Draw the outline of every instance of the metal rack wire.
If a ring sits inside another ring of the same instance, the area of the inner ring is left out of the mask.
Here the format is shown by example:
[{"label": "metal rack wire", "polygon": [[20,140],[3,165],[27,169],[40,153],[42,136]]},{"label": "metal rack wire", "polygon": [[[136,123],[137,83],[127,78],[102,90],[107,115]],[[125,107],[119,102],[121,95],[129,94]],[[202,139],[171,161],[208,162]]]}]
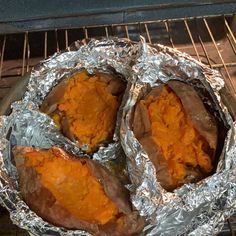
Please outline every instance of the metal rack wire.
[{"label": "metal rack wire", "polygon": [[[235,17],[234,15],[229,16],[222,16],[204,17],[173,20],[142,22],[138,22],[121,25],[105,25],[85,27],[77,29],[69,29],[40,32],[26,32],[22,34],[13,35],[23,43],[16,49],[23,52],[21,56],[17,52],[18,58],[12,62],[6,55],[6,48],[10,51],[12,41],[11,39],[12,35],[2,35],[0,42],[0,76],[1,80],[0,85],[0,90],[9,88],[17,78],[13,79],[9,79],[9,77],[17,77],[26,73],[39,61],[50,56],[53,52],[57,52],[67,47],[70,43],[76,39],[95,37],[102,36],[106,37],[111,36],[125,37],[135,41],[139,40],[139,35],[143,35],[149,43],[164,43],[164,44],[188,53],[192,55],[197,59],[215,69],[219,69],[226,82],[227,89],[234,94],[236,93],[236,83],[233,78],[232,69],[236,68],[236,39],[234,29],[230,24]],[[40,45],[41,54],[36,57],[32,55],[31,40],[38,33],[42,41]],[[215,25],[212,31],[212,19],[220,20],[220,26],[224,32],[224,36],[220,31],[221,39],[217,39]],[[174,31],[176,26],[181,28],[181,40],[178,39],[180,33]],[[3,92],[0,96],[7,94],[7,92]],[[14,62],[14,66],[8,66]],[[73,38],[71,41],[70,34]],[[202,36],[202,31],[205,34]],[[228,55],[229,51],[231,56]],[[48,42],[54,40],[54,42]]]},{"label": "metal rack wire", "polygon": [[[41,60],[46,58],[54,53],[64,49],[74,41],[80,39],[94,37],[107,37],[111,36],[124,37],[134,41],[139,41],[139,35],[144,36],[148,43],[161,43],[187,53],[191,55],[201,62],[206,64],[210,67],[219,70],[225,80],[226,88],[232,96],[236,97],[236,15],[230,15],[210,16],[204,17],[142,22],[136,22],[125,24],[101,25],[70,29],[56,29],[52,31],[36,32],[27,32],[11,35],[0,35],[0,99],[8,94],[8,91],[15,83],[18,80]],[[236,228],[236,220],[233,216],[225,225],[220,235],[233,235]]]}]

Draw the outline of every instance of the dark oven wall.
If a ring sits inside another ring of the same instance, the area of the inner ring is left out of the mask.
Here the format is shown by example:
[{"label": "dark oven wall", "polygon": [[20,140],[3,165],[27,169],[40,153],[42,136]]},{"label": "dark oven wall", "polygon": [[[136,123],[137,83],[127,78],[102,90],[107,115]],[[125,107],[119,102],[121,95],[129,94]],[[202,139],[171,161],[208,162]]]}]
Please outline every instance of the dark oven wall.
[{"label": "dark oven wall", "polygon": [[39,1],[33,0],[16,0],[12,1],[4,0],[0,0],[0,34],[13,33],[27,31],[36,31],[53,29],[81,27],[87,25],[117,24],[144,21],[150,21],[164,19],[168,19],[223,14],[232,13],[236,11],[236,1],[228,0],[201,0],[197,1],[181,0],[138,0],[134,1],[130,0],[122,1],[116,1],[104,0],[100,1],[90,0],[85,1],[83,0],[72,1],[62,0],[54,0],[50,1],[44,0]]}]

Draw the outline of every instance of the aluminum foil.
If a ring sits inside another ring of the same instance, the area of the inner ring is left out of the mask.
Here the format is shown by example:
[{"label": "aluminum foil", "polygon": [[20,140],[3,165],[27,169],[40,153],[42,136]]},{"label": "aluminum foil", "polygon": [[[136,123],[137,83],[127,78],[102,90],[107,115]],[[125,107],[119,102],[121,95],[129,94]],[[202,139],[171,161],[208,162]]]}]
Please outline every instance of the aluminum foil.
[{"label": "aluminum foil", "polygon": [[34,235],[60,235],[77,236],[82,235],[89,236],[90,234],[81,230],[69,230],[62,228],[56,227],[44,221],[33,212],[29,208],[22,199],[18,187],[18,178],[17,171],[13,163],[11,149],[15,145],[20,145],[45,148],[49,148],[52,146],[60,146],[75,153],[79,152],[72,144],[67,141],[67,139],[63,140],[57,132],[55,132],[54,125],[49,117],[34,110],[28,110],[14,110],[10,116],[6,117],[0,117],[0,132],[2,135],[0,142],[0,204],[9,210],[11,221],[20,227],[27,230]]},{"label": "aluminum foil", "polygon": [[[78,72],[82,69],[86,69],[89,73],[93,73],[97,71],[114,71],[121,74],[126,79],[130,78],[131,67],[133,62],[137,56],[138,48],[136,45],[125,39],[109,38],[111,39],[103,39],[99,40],[93,39],[89,41],[77,41],[62,53],[57,53],[37,66],[31,73],[27,91],[21,103],[22,107],[38,110],[43,100],[53,87],[59,83],[62,79],[67,78]],[[115,152],[117,144],[112,144],[106,149],[102,148],[96,155],[96,159],[99,157],[104,159],[108,158],[112,159],[112,155],[104,157],[104,153],[110,154]],[[120,119],[116,119],[118,120],[115,130],[113,140],[118,142],[119,136],[119,124]],[[78,144],[83,151],[87,150],[86,144]],[[122,106],[120,106],[120,111],[118,111],[118,117],[120,117]]]},{"label": "aluminum foil", "polygon": [[[218,72],[210,69],[192,58],[186,54],[170,48],[160,45],[148,46],[142,38],[140,50],[140,56],[132,69],[133,71],[132,75],[134,83],[130,85],[130,91],[126,95],[121,128],[121,142],[128,158],[128,170],[134,187],[132,195],[132,203],[140,212],[145,217],[148,222],[144,230],[144,235],[215,235],[223,226],[226,219],[236,211],[236,136],[235,131],[236,125],[233,121],[226,108],[222,103],[219,93],[220,89],[224,87],[224,82]],[[198,92],[205,104],[221,125],[221,129],[219,135],[227,134],[217,167],[215,174],[195,184],[187,184],[177,189],[172,193],[164,190],[156,179],[155,168],[141,145],[134,136],[131,127],[132,111],[141,94],[145,94],[150,87],[157,86],[169,80],[181,80],[193,86]]]},{"label": "aluminum foil", "polygon": [[[82,68],[86,68],[91,73],[97,69],[105,71],[112,67],[127,78],[128,84],[121,106],[122,113],[118,112],[118,120],[114,137],[114,142],[105,147],[101,147],[92,157],[104,164],[107,160],[114,159],[123,154],[121,143],[128,158],[128,169],[132,183],[129,188],[132,193],[132,203],[147,220],[143,235],[211,235],[217,233],[223,225],[224,220],[230,216],[235,210],[236,197],[235,160],[236,156],[235,145],[236,141],[235,126],[225,107],[220,100],[219,91],[225,84],[218,73],[199,63],[187,55],[161,45],[149,46],[143,41],[138,44],[134,44],[127,40],[112,38],[98,40],[80,41],[75,43],[65,51],[54,55],[37,66],[31,73],[27,91],[22,100],[12,105],[13,110],[10,116],[0,116],[0,131],[2,135],[0,139],[0,204],[7,208],[14,223],[35,235],[89,235],[89,233],[79,230],[68,230],[60,227],[56,227],[44,221],[28,208],[21,198],[18,186],[17,172],[13,163],[11,149],[12,145],[21,145],[48,148],[55,145],[75,154],[82,155],[81,150],[72,142],[63,136],[56,127],[50,117],[38,111],[40,105],[47,94],[60,80],[71,75]],[[130,128],[130,121],[132,109],[138,98],[141,90],[158,85],[170,79],[176,79],[185,80],[201,92],[203,101],[221,122],[225,129],[229,129],[225,140],[224,147],[217,169],[216,174],[196,184],[190,184],[183,186],[172,193],[166,192],[158,183],[155,176],[155,169],[144,150],[134,136]]]},{"label": "aluminum foil", "polygon": [[[20,194],[18,187],[18,178],[11,151],[12,146],[16,145],[20,145],[44,148],[48,148],[52,146],[58,146],[76,155],[91,158],[85,155],[77,145],[62,135],[50,117],[40,112],[39,108],[43,100],[53,87],[63,79],[84,68],[90,73],[98,70],[101,71],[114,70],[123,75],[126,79],[130,78],[131,67],[133,62],[138,55],[138,46],[125,39],[110,38],[101,40],[92,39],[88,41],[77,41],[65,51],[55,54],[47,60],[41,62],[31,73],[26,93],[21,101],[15,102],[12,106],[12,112],[10,116],[4,116],[0,117],[0,131],[1,135],[0,142],[0,204],[9,210],[12,221],[17,225],[27,230],[35,235],[90,235],[89,233],[79,230],[67,230],[63,228],[56,227],[44,221],[33,212],[29,208],[22,200]],[[110,160],[120,157],[125,157],[119,141],[119,129],[121,113],[121,107],[118,116],[118,120],[113,140],[115,141],[106,147],[101,147],[96,154],[92,157],[105,165]]]}]

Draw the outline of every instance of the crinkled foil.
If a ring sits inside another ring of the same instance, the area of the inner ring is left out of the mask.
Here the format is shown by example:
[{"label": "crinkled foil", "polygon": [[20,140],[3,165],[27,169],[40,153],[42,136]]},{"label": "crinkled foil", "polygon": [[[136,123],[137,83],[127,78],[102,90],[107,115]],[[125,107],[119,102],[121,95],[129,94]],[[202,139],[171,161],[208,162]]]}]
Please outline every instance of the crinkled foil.
[{"label": "crinkled foil", "polygon": [[[43,100],[53,87],[59,83],[63,79],[71,76],[84,68],[90,73],[92,73],[98,70],[107,72],[114,70],[124,76],[127,81],[130,76],[131,68],[133,62],[137,56],[138,47],[128,40],[124,39],[111,38],[109,39],[102,39],[100,40],[92,39],[88,42],[84,41],[77,41],[64,52],[55,54],[47,60],[43,61],[39,66],[34,69],[31,73],[27,91],[21,103],[25,108],[35,109],[38,110]],[[103,149],[97,153],[96,158],[105,152],[109,154],[110,153],[109,149],[114,149],[115,145],[110,145],[107,150]],[[118,142],[119,132],[119,122],[117,122],[113,140]],[[86,144],[83,144],[79,147],[83,150],[86,150]],[[120,110],[118,113],[118,117],[122,116]]]},{"label": "crinkled foil", "polygon": [[[19,192],[17,174],[12,158],[11,147],[15,145],[21,145],[47,148],[55,145],[61,147],[74,154],[81,155],[81,150],[72,142],[63,136],[55,126],[51,118],[37,110],[47,94],[61,79],[69,76],[82,68],[86,68],[90,73],[97,69],[105,71],[111,67],[124,76],[129,82],[121,105],[122,111],[118,113],[118,120],[113,142],[106,147],[101,147],[98,152],[94,154],[93,158],[103,163],[111,159],[115,159],[123,153],[119,140],[119,127],[121,121],[121,143],[128,158],[128,169],[132,183],[129,188],[132,192],[132,203],[148,221],[144,230],[144,235],[209,235],[216,234],[221,228],[225,220],[235,212],[236,194],[236,175],[235,160],[236,156],[235,145],[236,141],[235,126],[226,108],[221,102],[219,91],[225,84],[218,73],[204,66],[185,54],[160,45],[149,46],[144,42],[134,44],[127,40],[112,38],[105,39],[76,42],[65,51],[54,55],[37,66],[31,73],[27,92],[22,100],[13,104],[13,110],[10,116],[0,116],[0,131],[2,135],[0,139],[0,204],[7,208],[14,223],[35,235],[63,235],[74,236],[91,234],[80,230],[68,230],[61,227],[56,227],[44,221],[33,212],[29,208],[22,200]],[[222,122],[225,127],[229,128],[220,160],[215,174],[196,184],[184,185],[173,193],[166,192],[158,183],[155,176],[155,169],[145,152],[135,138],[130,128],[130,121],[132,110],[139,96],[141,90],[158,85],[170,79],[186,80],[198,90],[203,92],[202,99],[209,108]],[[211,98],[205,96],[206,91],[210,94]]]},{"label": "crinkled foil", "polygon": [[0,204],[4,206],[10,213],[10,217],[14,224],[29,231],[34,235],[67,235],[71,236],[86,235],[90,235],[90,234],[81,230],[67,230],[63,228],[56,227],[44,221],[33,212],[29,208],[21,198],[21,196],[18,190],[18,186],[17,171],[12,160],[11,147],[15,145],[20,145],[47,148],[57,145],[58,146],[62,146],[67,150],[78,152],[74,146],[70,143],[68,143],[67,139],[63,140],[57,132],[55,132],[54,125],[49,117],[36,111],[25,110],[21,111],[14,110],[11,115],[7,117],[5,116],[0,117],[0,132],[4,138],[1,138],[0,143]]},{"label": "crinkled foil", "polygon": [[[79,230],[69,230],[54,226],[44,221],[33,212],[28,207],[21,198],[18,186],[17,172],[14,163],[11,151],[11,147],[15,145],[20,145],[44,148],[48,148],[52,146],[59,146],[66,150],[79,156],[84,155],[79,147],[61,134],[50,117],[40,112],[39,108],[43,100],[53,87],[63,79],[70,76],[83,68],[92,73],[97,70],[102,71],[114,70],[123,75],[125,79],[130,78],[131,68],[133,62],[137,56],[138,50],[138,46],[125,39],[110,38],[101,40],[92,39],[88,41],[77,41],[65,51],[55,54],[47,60],[41,62],[31,73],[27,91],[21,101],[15,102],[12,106],[13,110],[10,116],[4,116],[0,117],[0,131],[1,135],[0,142],[0,204],[9,210],[12,221],[19,226],[27,230],[35,235],[90,235],[89,233]],[[113,140],[115,141],[106,147],[100,147],[97,153],[92,157],[103,164],[119,157],[126,158],[119,141],[119,128],[121,113],[121,108],[118,114],[118,120]]]},{"label": "crinkled foil", "polygon": [[[210,69],[192,58],[186,54],[170,48],[160,45],[151,46],[146,44],[142,38],[140,56],[132,69],[133,80],[137,82],[130,85],[130,91],[126,95],[121,128],[121,142],[128,158],[128,170],[130,175],[131,181],[135,187],[132,194],[132,203],[147,220],[147,224],[144,230],[144,235],[214,235],[221,230],[226,219],[236,211],[236,136],[235,131],[236,125],[233,121],[226,108],[222,103],[219,93],[220,89],[224,86],[224,82],[218,72]],[[225,138],[224,147],[215,174],[195,184],[187,184],[177,189],[172,193],[164,190],[157,181],[154,166],[149,159],[147,154],[134,136],[131,126],[132,114],[135,105],[138,100],[141,93],[145,93],[148,88],[159,85],[173,79],[182,80],[193,86],[198,92],[202,92],[201,98],[222,125],[227,133],[227,137]]]}]

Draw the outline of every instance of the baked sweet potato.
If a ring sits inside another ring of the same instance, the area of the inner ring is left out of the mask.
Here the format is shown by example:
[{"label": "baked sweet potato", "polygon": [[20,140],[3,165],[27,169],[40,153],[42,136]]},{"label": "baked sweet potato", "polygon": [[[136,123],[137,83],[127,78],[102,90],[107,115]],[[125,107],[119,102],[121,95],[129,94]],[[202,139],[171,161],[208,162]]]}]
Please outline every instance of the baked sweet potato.
[{"label": "baked sweet potato", "polygon": [[52,90],[45,99],[42,104],[40,110],[52,117],[57,125],[62,131],[63,134],[72,140],[78,142],[81,147],[87,147],[87,153],[91,153],[97,149],[100,144],[111,142],[112,140],[115,127],[117,114],[124,91],[126,87],[126,84],[123,79],[118,76],[111,73],[96,72],[96,73],[92,75],[83,70],[69,78],[63,80],[56,86]]},{"label": "baked sweet potato", "polygon": [[143,230],[144,223],[143,219],[139,216],[137,211],[133,210],[131,205],[127,191],[120,183],[107,169],[91,159],[79,158],[76,159],[59,148],[54,147],[47,150],[35,149],[28,147],[13,147],[14,159],[19,176],[20,190],[24,200],[32,210],[45,220],[57,226],[62,226],[69,229],[78,229],[85,230],[94,235],[136,235]]},{"label": "baked sweet potato", "polygon": [[165,84],[152,89],[145,97],[140,99],[135,106],[133,124],[133,132],[141,144],[156,168],[156,172],[157,178],[160,183],[166,190],[171,191],[185,183],[195,182],[201,180],[212,172],[215,158],[215,153],[217,146],[217,142],[218,130],[216,120],[207,110],[194,88],[182,82],[173,80]]}]

